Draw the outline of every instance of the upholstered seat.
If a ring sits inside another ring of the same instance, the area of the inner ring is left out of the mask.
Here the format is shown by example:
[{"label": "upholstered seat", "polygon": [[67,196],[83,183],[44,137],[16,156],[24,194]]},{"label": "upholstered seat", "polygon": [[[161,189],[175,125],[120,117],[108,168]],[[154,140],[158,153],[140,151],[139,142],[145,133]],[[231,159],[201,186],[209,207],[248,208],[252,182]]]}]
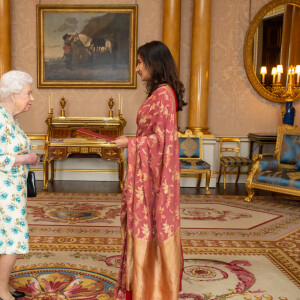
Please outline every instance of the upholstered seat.
[{"label": "upholstered seat", "polygon": [[245,199],[247,201],[251,201],[254,195],[254,189],[260,189],[300,196],[300,128],[295,126],[283,125],[278,126],[276,148],[273,157],[266,157],[263,155],[256,155],[253,159],[253,166],[246,183],[248,195]]},{"label": "upholstered seat", "polygon": [[186,160],[180,160],[181,164],[181,168],[184,169],[210,169],[210,165],[206,162],[202,160],[199,160],[199,161],[184,159]]},{"label": "upholstered seat", "polygon": [[296,169],[271,169],[273,170],[268,170],[261,172],[258,174],[254,176],[253,181],[254,182],[269,184],[274,186],[285,187],[295,188],[300,190],[300,172],[295,170]]},{"label": "upholstered seat", "polygon": [[237,183],[239,178],[240,172],[240,168],[243,166],[248,166],[248,173],[250,170],[250,166],[252,165],[252,161],[248,158],[240,156],[240,140],[239,138],[227,137],[224,137],[220,138],[220,164],[218,182],[219,183],[222,173],[222,167],[223,169],[224,190],[225,188],[226,190],[226,175],[228,166],[230,169],[237,168],[237,172],[236,181],[235,183]]},{"label": "upholstered seat", "polygon": [[231,166],[247,166],[252,164],[252,160],[248,159],[250,158],[235,156],[228,156],[220,158],[220,162],[224,165]]},{"label": "upholstered seat", "polygon": [[197,175],[198,178],[197,187],[201,187],[200,186],[202,175],[204,172],[206,175],[206,194],[210,194],[209,187],[210,178],[211,174],[211,167],[208,163],[203,160],[203,133],[199,133],[193,134],[191,130],[187,129],[185,133],[178,132],[179,142],[179,155],[181,166],[181,173],[187,175]]}]

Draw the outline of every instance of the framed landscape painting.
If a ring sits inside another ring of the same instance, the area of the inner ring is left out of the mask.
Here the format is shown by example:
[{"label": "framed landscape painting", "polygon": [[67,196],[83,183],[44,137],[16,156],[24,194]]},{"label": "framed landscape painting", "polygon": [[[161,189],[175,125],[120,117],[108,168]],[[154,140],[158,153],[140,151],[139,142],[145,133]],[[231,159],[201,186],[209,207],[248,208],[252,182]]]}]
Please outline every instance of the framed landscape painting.
[{"label": "framed landscape painting", "polygon": [[137,39],[137,5],[103,5],[99,6],[89,5],[72,6],[56,5],[37,5],[37,35],[38,44],[37,48],[38,66],[38,88],[136,88],[136,75],[135,71]]}]

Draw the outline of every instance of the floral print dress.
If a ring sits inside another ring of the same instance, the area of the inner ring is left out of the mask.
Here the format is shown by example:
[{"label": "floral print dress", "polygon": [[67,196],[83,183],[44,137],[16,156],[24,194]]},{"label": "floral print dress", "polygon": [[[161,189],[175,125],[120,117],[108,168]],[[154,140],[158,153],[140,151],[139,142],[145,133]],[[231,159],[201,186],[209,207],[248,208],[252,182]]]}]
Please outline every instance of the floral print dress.
[{"label": "floral print dress", "polygon": [[22,165],[17,167],[13,167],[16,155],[28,153],[30,148],[30,141],[23,131],[19,124],[8,110],[0,106],[0,254],[21,254],[28,253],[29,235],[26,212],[27,210],[27,178],[29,165]]}]

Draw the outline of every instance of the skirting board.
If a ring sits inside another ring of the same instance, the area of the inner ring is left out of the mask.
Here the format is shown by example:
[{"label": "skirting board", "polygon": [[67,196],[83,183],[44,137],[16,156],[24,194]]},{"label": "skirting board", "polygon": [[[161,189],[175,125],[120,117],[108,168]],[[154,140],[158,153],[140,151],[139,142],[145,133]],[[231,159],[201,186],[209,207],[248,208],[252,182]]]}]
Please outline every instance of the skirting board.
[{"label": "skirting board", "polygon": [[[62,161],[55,161],[55,170],[54,180],[63,180],[86,181],[119,181],[118,166],[116,162],[101,160],[103,159],[81,159],[72,158]],[[196,187],[197,182],[197,178],[181,176],[181,187]],[[43,180],[43,174],[42,167],[40,164],[36,169],[35,173],[37,180]],[[219,175],[214,173],[210,181],[210,187],[215,187],[218,176]],[[232,174],[228,174],[226,177],[226,183],[234,183],[236,175]],[[248,176],[241,174],[239,179],[239,183],[245,183]],[[205,187],[205,175],[203,175],[201,182],[201,187]],[[223,177],[222,175],[220,182],[223,183]],[[31,170],[35,170],[33,167]],[[50,171],[49,176],[50,178]]]}]

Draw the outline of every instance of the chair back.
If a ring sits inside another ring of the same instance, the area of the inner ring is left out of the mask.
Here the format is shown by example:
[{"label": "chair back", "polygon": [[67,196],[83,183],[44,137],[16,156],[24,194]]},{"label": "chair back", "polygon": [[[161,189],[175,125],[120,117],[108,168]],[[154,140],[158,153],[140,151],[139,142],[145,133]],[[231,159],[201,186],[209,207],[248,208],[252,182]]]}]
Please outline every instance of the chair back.
[{"label": "chair back", "polygon": [[203,143],[202,138],[203,140],[203,134],[202,132],[194,133],[189,129],[187,129],[184,133],[178,132],[179,148],[179,158],[182,159],[203,159]]},{"label": "chair back", "polygon": [[300,159],[300,128],[296,126],[292,126],[283,124],[278,126],[277,135],[276,148],[274,154],[278,161],[279,167],[284,168],[294,168],[296,164]]},{"label": "chair back", "polygon": [[232,137],[221,137],[220,140],[220,158],[224,156],[240,156],[240,138]]}]

